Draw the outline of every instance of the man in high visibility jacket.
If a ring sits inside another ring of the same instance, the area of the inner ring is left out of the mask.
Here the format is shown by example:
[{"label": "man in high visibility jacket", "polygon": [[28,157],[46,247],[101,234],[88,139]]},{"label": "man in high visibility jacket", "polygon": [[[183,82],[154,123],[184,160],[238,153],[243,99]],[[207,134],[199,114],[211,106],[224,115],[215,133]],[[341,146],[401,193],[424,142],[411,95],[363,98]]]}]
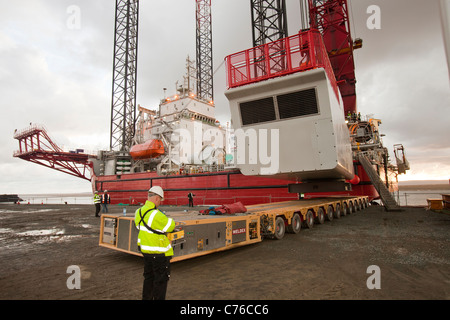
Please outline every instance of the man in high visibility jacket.
[{"label": "man in high visibility jacket", "polygon": [[173,255],[173,249],[166,235],[167,232],[172,232],[175,227],[175,223],[173,219],[168,217],[157,208],[164,199],[163,188],[156,186],[150,189],[148,193],[148,199],[143,207],[136,210],[135,215],[135,225],[139,230],[138,241],[138,245],[144,257],[144,279],[142,300],[164,300],[166,295],[168,281],[170,278],[170,260]]},{"label": "man in high visibility jacket", "polygon": [[111,199],[109,194],[107,190],[106,189],[101,197],[102,211],[102,213],[108,213],[108,209],[107,205],[109,204]]},{"label": "man in high visibility jacket", "polygon": [[96,210],[95,215],[95,217],[99,217],[100,207],[101,199],[97,191],[95,191],[94,198],[94,202]]}]

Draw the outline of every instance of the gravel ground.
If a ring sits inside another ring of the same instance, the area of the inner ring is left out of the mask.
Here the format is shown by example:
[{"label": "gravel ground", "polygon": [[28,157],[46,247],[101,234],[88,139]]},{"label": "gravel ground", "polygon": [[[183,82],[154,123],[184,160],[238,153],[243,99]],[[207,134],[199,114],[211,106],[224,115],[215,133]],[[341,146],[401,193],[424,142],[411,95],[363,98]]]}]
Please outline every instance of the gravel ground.
[{"label": "gravel ground", "polygon": [[[383,207],[372,207],[310,229],[302,229],[298,235],[287,234],[281,241],[267,240],[253,245],[172,264],[172,274],[168,289],[167,299],[180,300],[292,300],[314,299],[341,300],[450,299],[450,214],[428,211],[423,208],[406,208],[401,212],[385,212]],[[93,205],[15,205],[1,204],[0,211],[0,299],[85,300],[137,300],[141,298],[143,263],[141,258],[98,246],[99,228],[99,218],[95,218]],[[71,264],[81,268],[81,290],[69,290],[66,283],[71,274],[66,271]],[[372,264],[379,267],[380,289],[368,289],[366,280],[373,275],[367,270]],[[110,212],[121,212],[121,206],[110,206]]]}]

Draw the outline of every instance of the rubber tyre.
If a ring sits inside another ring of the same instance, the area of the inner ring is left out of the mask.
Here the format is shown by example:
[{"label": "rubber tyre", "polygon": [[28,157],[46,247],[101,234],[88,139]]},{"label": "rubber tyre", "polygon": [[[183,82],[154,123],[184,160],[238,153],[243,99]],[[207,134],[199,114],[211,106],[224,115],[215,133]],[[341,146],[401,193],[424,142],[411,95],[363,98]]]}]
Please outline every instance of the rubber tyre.
[{"label": "rubber tyre", "polygon": [[347,203],[344,202],[342,207],[341,216],[346,216],[348,211],[348,207]]},{"label": "rubber tyre", "polygon": [[325,213],[323,209],[323,208],[320,207],[318,210],[317,214],[316,221],[317,222],[320,224],[324,224],[325,220]]},{"label": "rubber tyre", "polygon": [[327,209],[327,213],[326,217],[328,221],[332,221],[334,217],[334,211],[332,205],[329,205]]},{"label": "rubber tyre", "polygon": [[285,220],[281,217],[277,217],[275,221],[275,227],[274,238],[278,240],[280,240],[284,237],[286,229],[285,222]]},{"label": "rubber tyre", "polygon": [[298,234],[300,231],[302,222],[299,214],[295,212],[292,218],[291,225],[290,224],[287,228],[287,230],[289,233]]},{"label": "rubber tyre", "polygon": [[341,215],[341,208],[340,204],[337,204],[336,206],[336,210],[334,212],[334,218],[339,219],[340,219]]},{"label": "rubber tyre", "polygon": [[312,210],[308,210],[305,216],[305,225],[310,229],[312,229],[314,225],[314,215]]},{"label": "rubber tyre", "polygon": [[353,213],[353,203],[354,202],[350,201],[347,207],[347,214],[349,215]]}]

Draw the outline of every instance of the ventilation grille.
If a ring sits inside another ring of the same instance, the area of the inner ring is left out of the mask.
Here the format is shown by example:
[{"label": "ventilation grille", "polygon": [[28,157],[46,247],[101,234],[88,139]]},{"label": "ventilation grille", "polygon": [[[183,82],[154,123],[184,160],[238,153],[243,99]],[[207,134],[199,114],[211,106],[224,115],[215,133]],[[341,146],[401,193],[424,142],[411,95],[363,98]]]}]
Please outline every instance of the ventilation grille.
[{"label": "ventilation grille", "polygon": [[273,98],[270,97],[262,99],[243,103],[240,104],[240,108],[242,120],[242,124],[245,125],[270,121],[276,120],[275,110]]},{"label": "ventilation grille", "polygon": [[274,97],[270,97],[258,100],[240,103],[240,109],[242,121],[242,125],[247,125],[271,121],[303,116],[314,115],[319,113],[316,94],[316,90],[315,88],[277,96],[276,99],[279,118],[275,109]]},{"label": "ventilation grille", "polygon": [[278,107],[280,119],[284,119],[289,118],[309,115],[318,114],[318,108],[315,89],[309,89],[301,91],[278,96],[277,97]]}]

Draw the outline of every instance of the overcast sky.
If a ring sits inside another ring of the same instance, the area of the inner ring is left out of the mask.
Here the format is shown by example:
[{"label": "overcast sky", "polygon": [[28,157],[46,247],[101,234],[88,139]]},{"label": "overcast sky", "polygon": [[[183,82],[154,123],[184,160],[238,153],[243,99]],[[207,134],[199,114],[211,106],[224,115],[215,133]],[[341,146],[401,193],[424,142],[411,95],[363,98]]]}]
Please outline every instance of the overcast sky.
[{"label": "overcast sky", "polygon": [[[0,163],[0,194],[6,193],[87,192],[91,190],[89,182],[12,157],[13,152],[18,149],[18,141],[13,139],[14,130],[26,128],[30,122],[44,125],[55,141],[66,149],[83,148],[88,151],[109,148],[109,142],[115,0],[30,0],[12,1],[0,0],[0,86],[1,90]],[[412,168],[407,175],[400,176],[400,180],[433,179],[450,179],[450,101],[449,78],[439,16],[439,2],[435,0],[350,0],[353,38],[363,38],[363,48],[355,52],[358,109],[363,115],[370,114],[381,119],[385,146],[392,152],[394,143],[403,143]],[[186,56],[195,57],[195,0],[146,0],[140,2],[140,14],[137,103],[155,110],[166,86],[168,93],[174,93],[176,81],[183,79]],[[212,0],[216,116],[223,124],[229,120],[229,108],[225,96],[225,69],[222,63],[226,55],[251,47],[251,20],[248,0]],[[300,28],[299,0],[287,0],[289,29],[289,35],[295,34]],[[381,11],[380,29],[368,29],[367,22],[373,13],[366,13],[370,5],[377,5]],[[74,21],[74,8],[79,10],[79,20]]]}]

